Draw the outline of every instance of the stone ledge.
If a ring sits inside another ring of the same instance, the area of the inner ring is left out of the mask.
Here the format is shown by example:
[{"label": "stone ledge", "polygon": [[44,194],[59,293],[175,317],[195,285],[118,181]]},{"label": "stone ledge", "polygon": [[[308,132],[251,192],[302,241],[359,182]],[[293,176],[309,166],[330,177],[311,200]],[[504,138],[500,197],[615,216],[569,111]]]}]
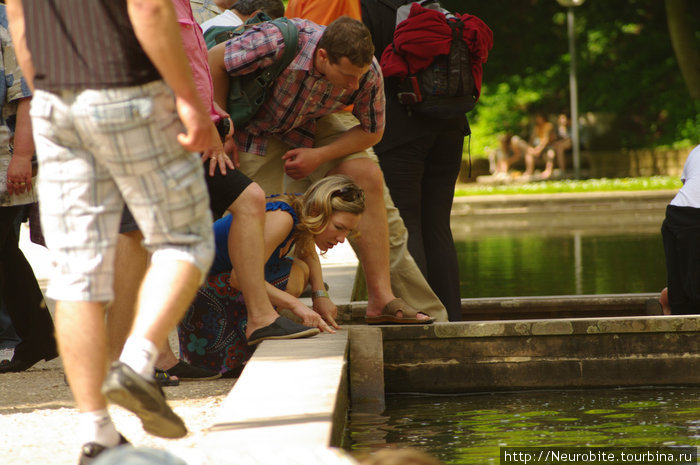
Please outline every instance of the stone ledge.
[{"label": "stone ledge", "polygon": [[540,194],[490,195],[476,196],[459,196],[454,199],[452,210],[452,216],[465,215],[507,215],[537,212],[571,212],[623,210],[623,211],[664,209],[676,194],[678,190],[659,190],[657,191],[626,191],[574,193]]},{"label": "stone ledge", "polygon": [[[573,295],[569,296],[536,296],[489,298],[461,298],[463,321],[524,319],[563,318],[608,317],[648,316],[661,314],[657,293]],[[338,321],[342,324],[363,324],[367,301],[357,301],[338,305],[339,313]]]},{"label": "stone ledge", "polygon": [[696,316],[649,316],[586,318],[554,318],[550,319],[510,320],[449,323],[435,323],[431,325],[391,326],[381,326],[384,343],[394,340],[445,339],[456,338],[521,337],[526,336],[531,337],[561,335],[581,335],[635,333],[664,333],[669,332],[678,333],[685,332],[700,333],[700,315]]},{"label": "stone ledge", "polygon": [[251,452],[274,445],[277,449],[292,448],[305,448],[314,449],[340,444],[345,426],[346,413],[349,406],[347,368],[348,332],[343,330],[333,334],[321,334],[311,338],[299,340],[274,340],[261,343],[220,409],[212,427],[205,439],[204,449],[211,447],[221,453],[229,450],[238,453]]},{"label": "stone ledge", "polygon": [[655,316],[650,317],[526,320],[452,323],[439,323],[417,327],[382,327],[386,392],[457,393],[527,389],[578,388],[659,385],[700,385],[700,316]]}]

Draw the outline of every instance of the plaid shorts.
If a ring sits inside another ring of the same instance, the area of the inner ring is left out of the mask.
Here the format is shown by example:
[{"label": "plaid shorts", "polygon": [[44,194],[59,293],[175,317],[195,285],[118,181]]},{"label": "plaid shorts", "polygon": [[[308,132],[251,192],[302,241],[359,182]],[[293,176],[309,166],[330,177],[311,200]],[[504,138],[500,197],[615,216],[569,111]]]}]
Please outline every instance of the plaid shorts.
[{"label": "plaid shorts", "polygon": [[184,130],[178,118],[172,93],[162,82],[158,81],[141,86],[111,89],[64,91],[59,94],[36,90],[31,105],[31,115],[39,162],[38,190],[41,207],[41,221],[54,268],[46,294],[57,301],[109,301],[113,299],[113,269],[116,240],[124,202],[129,206],[144,236],[144,246],[153,253],[152,260],[176,260],[192,263],[206,274],[213,258],[212,218],[209,209],[209,200],[199,156],[183,149],[175,137]]}]

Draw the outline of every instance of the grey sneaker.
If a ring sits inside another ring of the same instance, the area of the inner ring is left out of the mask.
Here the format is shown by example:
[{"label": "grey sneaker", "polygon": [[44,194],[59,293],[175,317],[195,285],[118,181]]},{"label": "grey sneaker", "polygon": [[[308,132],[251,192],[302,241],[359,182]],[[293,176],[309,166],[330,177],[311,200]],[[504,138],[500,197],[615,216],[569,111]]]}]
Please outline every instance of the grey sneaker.
[{"label": "grey sneaker", "polygon": [[101,392],[108,400],[129,410],[138,416],[141,420],[145,431],[156,436],[167,438],[179,438],[187,435],[187,429],[182,419],[175,414],[168,405],[163,392],[155,380],[149,380],[139,375],[122,362],[117,361],[113,363],[102,386]]}]

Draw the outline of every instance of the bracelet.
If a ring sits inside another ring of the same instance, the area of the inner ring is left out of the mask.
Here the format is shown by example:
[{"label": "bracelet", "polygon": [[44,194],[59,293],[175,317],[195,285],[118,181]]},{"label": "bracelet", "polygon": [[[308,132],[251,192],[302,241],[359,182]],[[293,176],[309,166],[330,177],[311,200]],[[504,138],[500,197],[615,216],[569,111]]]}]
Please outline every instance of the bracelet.
[{"label": "bracelet", "polygon": [[328,298],[329,297],[329,293],[325,290],[316,290],[312,292],[311,297],[312,299],[317,298],[324,297]]}]

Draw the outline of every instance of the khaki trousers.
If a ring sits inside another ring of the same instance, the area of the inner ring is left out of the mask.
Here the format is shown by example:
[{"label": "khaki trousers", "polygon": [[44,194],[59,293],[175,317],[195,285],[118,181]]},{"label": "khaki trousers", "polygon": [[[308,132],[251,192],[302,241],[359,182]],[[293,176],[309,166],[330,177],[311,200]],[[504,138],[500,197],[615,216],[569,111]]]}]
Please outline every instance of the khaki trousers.
[{"label": "khaki trousers", "polygon": [[[394,295],[402,298],[415,309],[429,315],[439,321],[448,321],[446,310],[423,276],[407,248],[408,232],[392,200],[385,182],[383,187],[389,234],[390,274],[391,285]],[[300,180],[295,180],[284,174],[284,163],[281,158],[291,147],[270,136],[264,157],[239,150],[240,170],[260,185],[268,196],[285,192],[290,193],[304,192],[314,182],[326,176],[328,172],[342,162],[357,158],[368,158],[378,164],[377,158],[372,148],[321,164],[312,174]],[[327,145],[349,129],[357,125],[359,121],[349,112],[343,111],[319,118],[314,146],[318,147]],[[351,240],[351,245],[357,254],[356,244]]]}]

